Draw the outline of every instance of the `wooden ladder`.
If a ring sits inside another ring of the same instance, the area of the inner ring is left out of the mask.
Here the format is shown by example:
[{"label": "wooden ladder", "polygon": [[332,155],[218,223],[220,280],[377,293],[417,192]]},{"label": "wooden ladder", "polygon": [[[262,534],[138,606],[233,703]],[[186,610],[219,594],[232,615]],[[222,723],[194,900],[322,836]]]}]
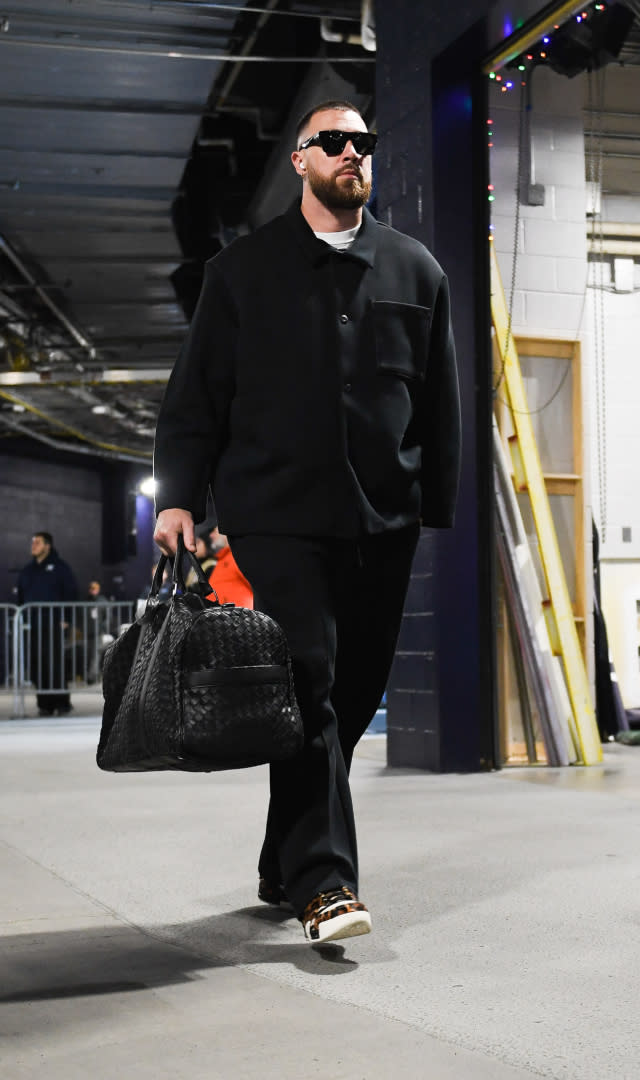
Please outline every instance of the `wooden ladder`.
[{"label": "wooden ladder", "polygon": [[527,400],[518,354],[510,328],[508,311],[495,249],[491,244],[491,299],[492,317],[508,405],[515,434],[509,441],[514,471],[515,484],[518,491],[527,491],[530,499],[548,596],[542,603],[554,654],[561,657],[575,725],[581,764],[590,765],[602,762],[602,750],[589,685],[551,511]]}]

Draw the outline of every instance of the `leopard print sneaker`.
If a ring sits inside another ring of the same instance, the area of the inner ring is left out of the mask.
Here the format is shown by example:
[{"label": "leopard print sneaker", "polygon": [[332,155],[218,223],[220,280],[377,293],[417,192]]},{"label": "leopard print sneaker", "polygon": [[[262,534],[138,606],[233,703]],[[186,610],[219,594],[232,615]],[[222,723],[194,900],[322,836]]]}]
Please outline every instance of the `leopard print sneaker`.
[{"label": "leopard print sneaker", "polygon": [[366,934],[371,931],[371,917],[366,907],[349,888],[343,886],[318,895],[307,905],[301,918],[306,937],[313,944]]}]

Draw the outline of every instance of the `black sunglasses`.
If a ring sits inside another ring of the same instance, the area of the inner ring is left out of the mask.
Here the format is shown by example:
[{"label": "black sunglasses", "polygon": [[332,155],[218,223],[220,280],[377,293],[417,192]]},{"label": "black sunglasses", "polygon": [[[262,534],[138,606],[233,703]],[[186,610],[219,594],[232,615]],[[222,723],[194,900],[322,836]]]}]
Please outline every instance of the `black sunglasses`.
[{"label": "black sunglasses", "polygon": [[300,145],[299,150],[303,150],[315,145],[320,146],[328,157],[334,157],[340,155],[350,140],[358,156],[366,156],[374,153],[377,141],[377,135],[370,132],[341,131],[337,129],[320,131],[307,139]]}]

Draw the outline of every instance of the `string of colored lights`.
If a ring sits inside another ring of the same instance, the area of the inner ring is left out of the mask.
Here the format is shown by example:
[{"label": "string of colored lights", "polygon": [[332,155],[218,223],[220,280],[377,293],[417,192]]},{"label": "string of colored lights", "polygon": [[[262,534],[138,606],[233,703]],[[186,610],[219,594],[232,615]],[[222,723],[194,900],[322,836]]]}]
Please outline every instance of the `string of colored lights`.
[{"label": "string of colored lights", "polygon": [[[553,53],[553,40],[554,34],[550,32],[545,34],[538,42],[507,64],[505,70],[514,69],[514,75],[502,74],[498,71],[490,71],[487,78],[499,85],[502,93],[509,93],[517,86],[524,88],[527,84],[527,77],[535,66],[549,63],[550,58],[549,53]],[[595,2],[584,6],[584,9],[563,24],[554,24],[553,32],[561,31],[574,20],[579,24],[589,19],[597,18],[607,11],[607,3]],[[487,119],[488,148],[493,150],[493,120]],[[493,203],[496,198],[494,186],[491,182],[488,186],[488,201]],[[494,225],[490,225],[489,241],[493,240]],[[519,77],[515,74],[515,70],[520,73]]]},{"label": "string of colored lights", "polygon": [[[553,49],[553,33],[544,35],[537,44],[507,64],[506,68],[516,68],[521,72],[526,72],[533,65],[548,62],[549,58],[548,52]],[[574,16],[575,22],[580,23],[603,14],[607,9],[607,3],[596,2],[586,6],[582,11]],[[491,71],[488,76],[490,80],[494,80],[498,83],[502,83],[501,90],[506,93],[514,87],[514,78],[508,78],[496,71]],[[554,24],[553,31],[560,31],[568,24]],[[551,46],[551,50],[547,50],[546,46]]]},{"label": "string of colored lights", "polygon": [[[553,53],[554,33],[548,32],[541,37],[540,41],[506,64],[504,70],[517,69],[521,77],[503,75],[496,71],[489,71],[488,76],[491,81],[501,85],[501,93],[508,93],[518,86],[522,95],[527,85],[527,78],[536,66],[550,63],[549,53]],[[516,222],[513,252],[511,292],[508,311],[508,327],[506,344],[504,352],[507,351],[511,330],[518,244],[517,244],[520,190],[520,157],[522,150],[522,128],[521,130],[518,151],[518,177],[516,185]],[[598,2],[586,5],[584,9],[561,24],[554,24],[553,32],[561,31],[571,26],[574,19],[579,25],[589,19],[596,19],[607,11],[607,3]],[[565,382],[571,366],[571,361],[569,360],[557,386],[545,404],[531,411],[530,415],[544,411],[556,398]],[[492,118],[487,118],[488,149],[494,149],[494,124]],[[586,282],[578,326],[574,335],[577,340],[584,312],[587,291]],[[499,397],[498,391],[503,378],[505,362],[503,357],[502,367],[494,388],[494,396]],[[495,187],[494,183],[489,183],[487,197],[490,204],[496,201]],[[495,226],[492,222],[489,226],[489,241],[493,242]],[[521,97],[521,124],[523,107],[527,107]],[[602,521],[606,521],[606,511],[602,512]]]}]

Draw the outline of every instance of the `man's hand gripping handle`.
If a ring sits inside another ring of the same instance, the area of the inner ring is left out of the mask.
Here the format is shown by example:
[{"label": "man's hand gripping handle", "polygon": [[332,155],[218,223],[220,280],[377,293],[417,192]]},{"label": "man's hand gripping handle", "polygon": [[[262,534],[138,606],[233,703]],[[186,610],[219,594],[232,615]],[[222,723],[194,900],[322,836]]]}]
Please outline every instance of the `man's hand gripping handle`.
[{"label": "man's hand gripping handle", "polygon": [[181,532],[183,536],[185,548],[190,551],[195,553],[196,548],[195,539],[195,529],[192,514],[188,511],[178,508],[162,510],[158,516],[154,533],[154,541],[165,555],[174,555],[177,547],[178,536]]}]

